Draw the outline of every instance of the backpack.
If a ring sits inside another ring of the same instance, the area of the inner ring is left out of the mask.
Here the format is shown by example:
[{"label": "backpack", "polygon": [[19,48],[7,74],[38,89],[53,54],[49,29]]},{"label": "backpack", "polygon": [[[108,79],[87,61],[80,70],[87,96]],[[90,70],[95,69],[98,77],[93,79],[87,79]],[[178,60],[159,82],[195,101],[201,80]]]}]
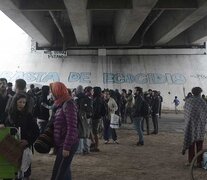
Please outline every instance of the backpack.
[{"label": "backpack", "polygon": [[150,114],[150,107],[147,101],[143,99],[140,113],[141,113],[141,116],[146,116]]}]

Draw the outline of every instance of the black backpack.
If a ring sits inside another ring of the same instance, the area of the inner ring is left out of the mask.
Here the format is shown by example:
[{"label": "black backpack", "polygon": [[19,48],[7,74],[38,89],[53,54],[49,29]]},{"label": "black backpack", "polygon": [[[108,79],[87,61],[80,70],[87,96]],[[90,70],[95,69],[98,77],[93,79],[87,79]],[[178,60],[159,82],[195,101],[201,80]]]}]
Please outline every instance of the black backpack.
[{"label": "black backpack", "polygon": [[150,114],[150,107],[147,101],[143,99],[140,113],[141,113],[141,116],[146,116]]}]

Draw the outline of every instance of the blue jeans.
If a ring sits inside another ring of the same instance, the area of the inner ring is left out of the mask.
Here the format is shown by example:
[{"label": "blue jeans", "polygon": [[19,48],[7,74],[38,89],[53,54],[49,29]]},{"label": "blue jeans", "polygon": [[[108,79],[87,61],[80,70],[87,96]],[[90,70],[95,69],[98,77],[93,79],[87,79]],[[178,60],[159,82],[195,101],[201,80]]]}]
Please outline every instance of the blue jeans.
[{"label": "blue jeans", "polygon": [[143,117],[134,117],[133,120],[135,130],[136,130],[139,137],[139,143],[144,143],[144,139],[143,135],[142,126],[141,126],[143,119]]},{"label": "blue jeans", "polygon": [[69,156],[65,158],[62,155],[62,153],[63,149],[61,148],[58,149],[57,152],[55,163],[53,167],[53,171],[51,180],[72,180],[71,171],[70,166],[74,155],[78,147],[79,143],[78,141],[77,143],[72,146],[70,152]]},{"label": "blue jeans", "polygon": [[90,152],[90,140],[86,138],[81,138],[79,141],[79,145],[77,150],[76,153],[79,154],[80,154],[84,152]]}]

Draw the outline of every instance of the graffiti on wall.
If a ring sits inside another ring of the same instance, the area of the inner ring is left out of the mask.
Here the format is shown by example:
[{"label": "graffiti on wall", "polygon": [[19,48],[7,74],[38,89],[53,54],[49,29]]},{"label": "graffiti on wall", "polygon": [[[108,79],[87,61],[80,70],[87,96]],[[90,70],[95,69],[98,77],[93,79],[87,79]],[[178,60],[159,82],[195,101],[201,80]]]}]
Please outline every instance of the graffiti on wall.
[{"label": "graffiti on wall", "polygon": [[191,75],[190,77],[198,79],[207,79],[207,75],[201,74],[197,74],[195,75]]},{"label": "graffiti on wall", "polygon": [[[186,83],[186,79],[184,75],[176,73],[175,74],[167,73],[163,74],[157,73],[140,73],[136,74],[126,73],[103,73],[103,83],[106,84],[124,84],[122,83],[130,84],[134,83],[137,84],[164,84],[166,83],[171,84],[175,84],[177,85]],[[0,77],[5,77],[9,81],[14,82],[15,80],[20,78],[24,79],[29,83],[44,83],[51,82],[60,81],[60,76],[57,72],[17,72],[3,71],[5,72],[0,72]],[[91,80],[92,74],[91,72],[70,72],[68,76],[67,80],[65,80],[61,79],[63,82],[67,81],[71,83],[81,83],[92,84]]]},{"label": "graffiti on wall", "polygon": [[180,74],[173,74],[167,73],[163,74],[155,73],[150,73],[144,74],[146,73],[140,73],[135,75],[130,73],[125,74],[123,73],[104,73],[103,76],[103,80],[104,84],[111,84],[109,83],[116,84],[120,84],[127,83],[132,84],[130,83],[145,84],[166,84],[164,83],[173,84],[184,84],[186,81],[186,79],[184,75]]},{"label": "graffiti on wall", "polygon": [[70,72],[68,79],[68,82],[74,82],[87,83],[91,83],[91,79],[90,81],[91,76],[91,72],[80,72],[82,73],[74,72]]},{"label": "graffiti on wall", "polygon": [[44,51],[44,54],[48,56],[46,57],[49,59],[62,59],[67,56],[67,51],[51,51],[47,50],[49,51]]},{"label": "graffiti on wall", "polygon": [[26,82],[29,83],[33,82],[40,83],[40,82],[45,83],[49,82],[60,81],[59,74],[56,72],[17,72],[3,71],[5,72],[0,72],[0,77],[5,77],[8,81],[13,82],[17,79],[25,79]]},{"label": "graffiti on wall", "polygon": [[[124,74],[126,73],[103,73],[103,83],[106,84],[121,84],[125,83],[132,84],[130,83],[145,84],[166,84],[164,83],[173,84],[184,84],[186,81],[186,79],[184,75],[180,74],[173,74],[167,73],[163,74],[155,73],[149,73],[147,74],[141,73],[134,75],[130,73]],[[69,73],[68,82],[74,82],[87,83],[91,83],[90,76],[91,78],[91,73],[89,72],[82,72],[80,73],[74,72]]]}]

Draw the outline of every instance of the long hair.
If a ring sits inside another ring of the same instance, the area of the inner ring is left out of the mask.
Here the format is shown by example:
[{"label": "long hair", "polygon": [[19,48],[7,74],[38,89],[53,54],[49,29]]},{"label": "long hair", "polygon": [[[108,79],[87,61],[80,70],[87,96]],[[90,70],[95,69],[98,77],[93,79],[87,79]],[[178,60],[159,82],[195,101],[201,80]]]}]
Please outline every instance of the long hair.
[{"label": "long hair", "polygon": [[55,82],[50,84],[51,91],[53,95],[55,98],[55,104],[56,106],[60,105],[66,101],[70,99],[71,99],[71,97],[68,92],[68,90],[64,84],[60,82]]},{"label": "long hair", "polygon": [[[25,98],[27,101],[27,97],[26,94],[22,93],[18,93],[14,96],[14,100],[13,98],[11,106],[9,110],[9,115],[12,117],[16,117],[16,116],[19,111],[17,108],[17,101],[22,98]],[[25,108],[24,106],[23,112],[28,113],[28,105],[26,100]]]}]

